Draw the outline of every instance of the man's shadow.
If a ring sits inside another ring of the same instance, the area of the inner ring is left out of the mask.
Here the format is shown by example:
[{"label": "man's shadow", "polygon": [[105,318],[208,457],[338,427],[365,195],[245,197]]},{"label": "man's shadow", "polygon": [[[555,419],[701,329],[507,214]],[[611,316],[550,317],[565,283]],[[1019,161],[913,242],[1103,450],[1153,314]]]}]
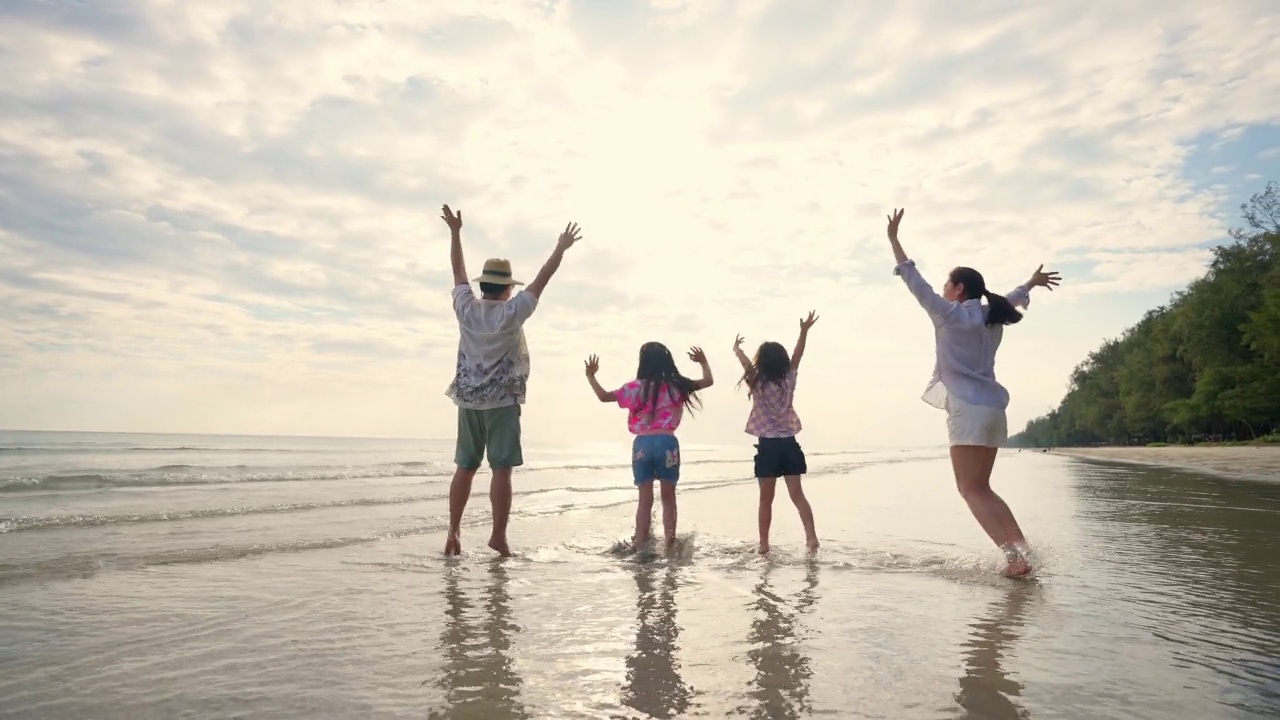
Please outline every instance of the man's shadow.
[{"label": "man's shadow", "polygon": [[811,661],[804,653],[797,632],[797,619],[814,606],[818,581],[818,564],[809,561],[805,577],[805,586],[795,595],[794,602],[777,594],[768,583],[772,566],[765,569],[754,589],[755,600],[752,604],[755,613],[748,638],[751,648],[747,654],[757,672],[748,695],[756,701],[749,711],[743,707],[742,712],[750,712],[750,718],[791,719],[809,715],[812,710],[809,695],[809,682],[812,676]]},{"label": "man's shadow", "polygon": [[444,691],[447,707],[429,712],[429,718],[520,720],[530,717],[518,699],[522,682],[509,655],[512,635],[522,629],[511,620],[508,574],[502,559],[496,557],[486,571],[486,580],[474,602],[462,587],[465,569],[458,566],[447,568],[442,592],[446,621],[440,640],[441,651],[446,663],[437,685]]},{"label": "man's shadow", "polygon": [[634,649],[626,659],[626,679],[622,688],[622,704],[654,718],[668,718],[680,716],[690,708],[694,692],[680,676],[680,664],[677,658],[680,629],[676,617],[675,594],[678,569],[647,564],[635,569],[638,626]]},{"label": "man's shadow", "polygon": [[1025,583],[1014,583],[1001,597],[990,604],[988,613],[971,624],[971,631],[963,646],[965,675],[959,678],[959,690],[955,697],[961,711],[959,718],[976,720],[1026,720],[1031,714],[1016,702],[1022,690],[1022,684],[1010,677],[1004,663],[1005,656],[1019,637],[1028,603],[1034,596],[1035,588]]}]

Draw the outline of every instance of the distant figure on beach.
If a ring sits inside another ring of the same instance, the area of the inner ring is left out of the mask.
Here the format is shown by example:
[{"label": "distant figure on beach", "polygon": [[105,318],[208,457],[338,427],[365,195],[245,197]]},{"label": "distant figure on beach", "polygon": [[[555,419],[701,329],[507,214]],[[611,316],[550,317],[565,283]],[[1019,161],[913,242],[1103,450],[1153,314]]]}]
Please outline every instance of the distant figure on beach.
[{"label": "distant figure on beach", "polygon": [[514,279],[510,262],[504,259],[488,259],[477,281],[482,297],[476,298],[469,283],[461,241],[462,214],[443,205],[443,217],[451,232],[451,258],[454,286],[451,296],[461,332],[455,377],[446,392],[458,406],[458,430],[455,455],[456,470],[449,490],[450,524],[444,554],[460,554],[460,522],[471,492],[472,481],[486,455],[493,474],[490,489],[493,527],[488,546],[503,556],[511,555],[506,533],[512,501],[512,469],[523,464],[520,417],[530,371],[530,360],[522,325],[534,313],[545,287],[560,265],[565,252],[581,238],[578,226],[571,222],[560,235],[554,251],[526,290],[512,297],[513,286],[524,284]]},{"label": "distant figure on beach", "polygon": [[656,479],[660,486],[665,541],[669,549],[675,542],[677,522],[676,486],[679,480],[681,463],[679,442],[675,434],[686,409],[694,409],[699,403],[697,392],[713,385],[712,372],[704,352],[698,347],[691,348],[687,356],[702,367],[702,379],[693,380],[680,374],[669,348],[658,342],[647,342],[640,348],[636,378],[614,391],[608,391],[598,382],[599,358],[593,354],[585,363],[586,377],[601,402],[614,403],[628,411],[628,429],[634,436],[632,451],[633,480],[639,492],[634,535],[632,541],[633,549],[639,550],[649,543],[653,501],[653,484]]},{"label": "distant figure on beach", "polygon": [[811,311],[807,318],[801,318],[799,336],[791,356],[779,342],[767,341],[760,345],[753,360],[742,351],[743,336],[737,335],[733,350],[745,371],[738,385],[746,384],[752,404],[745,431],[757,438],[754,471],[760,491],[758,514],[760,554],[768,554],[773,501],[778,477],[784,477],[789,495],[799,514],[804,529],[808,551],[815,552],[819,547],[812,510],[803,490],[800,477],[807,472],[806,457],[795,436],[803,429],[794,405],[798,369],[805,350],[809,330],[819,318]]},{"label": "distant figure on beach", "polygon": [[1023,317],[1015,306],[1029,306],[1031,288],[1040,286],[1052,289],[1060,283],[1058,272],[1043,272],[1042,264],[1027,282],[1004,297],[988,292],[982,275],[970,267],[953,268],[939,296],[923,278],[900,245],[897,232],[905,210],[896,209],[889,219],[887,232],[897,265],[893,273],[899,275],[933,322],[935,328],[936,362],[933,376],[922,397],[927,403],[946,411],[951,459],[958,489],[977,521],[1004,553],[1007,561],[1006,576],[1023,577],[1032,572],[1025,538],[1007,504],[990,488],[990,477],[998,450],[1007,440],[1006,410],[1009,400],[1008,391],[995,380],[994,365],[1004,326],[1017,323]]}]

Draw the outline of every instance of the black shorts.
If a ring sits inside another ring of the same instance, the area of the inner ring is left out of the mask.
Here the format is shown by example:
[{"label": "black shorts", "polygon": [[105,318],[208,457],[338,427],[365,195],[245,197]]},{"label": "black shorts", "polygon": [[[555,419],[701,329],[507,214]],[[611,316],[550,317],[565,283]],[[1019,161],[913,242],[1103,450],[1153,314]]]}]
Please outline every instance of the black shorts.
[{"label": "black shorts", "polygon": [[760,438],[755,446],[757,450],[754,460],[756,478],[774,478],[787,476],[804,475],[807,471],[806,457],[795,436],[781,438]]}]

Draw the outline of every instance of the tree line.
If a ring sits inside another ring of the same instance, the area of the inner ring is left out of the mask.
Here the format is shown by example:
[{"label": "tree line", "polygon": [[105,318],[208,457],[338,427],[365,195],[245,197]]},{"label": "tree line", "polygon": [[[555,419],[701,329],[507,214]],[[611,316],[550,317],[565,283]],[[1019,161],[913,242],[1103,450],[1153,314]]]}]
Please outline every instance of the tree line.
[{"label": "tree line", "polygon": [[1231,230],[1232,242],[1215,248],[1207,273],[1173,296],[1168,304],[1152,310],[1118,338],[1107,340],[1072,371],[1067,394],[1055,410],[1029,422],[1025,430],[1009,440],[1013,446],[1038,447],[1257,439],[1280,439],[1280,336],[1280,188],[1273,181],[1241,207],[1245,227]]}]

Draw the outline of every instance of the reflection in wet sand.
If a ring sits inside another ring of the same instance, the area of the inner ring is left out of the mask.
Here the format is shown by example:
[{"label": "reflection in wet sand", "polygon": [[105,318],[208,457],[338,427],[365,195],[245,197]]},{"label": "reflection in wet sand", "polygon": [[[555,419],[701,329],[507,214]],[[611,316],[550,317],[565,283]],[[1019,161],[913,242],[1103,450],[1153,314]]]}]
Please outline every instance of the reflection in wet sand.
[{"label": "reflection in wet sand", "polygon": [[1011,585],[1000,599],[992,602],[987,616],[972,623],[970,634],[964,645],[966,674],[958,680],[960,689],[955,697],[961,709],[960,717],[975,720],[1018,720],[1031,717],[1029,712],[1014,701],[1021,695],[1022,685],[1011,677],[1007,668],[1003,666],[1004,656],[1018,639],[1027,603],[1034,591],[1033,586],[1023,583],[1016,583]]},{"label": "reflection in wet sand", "polygon": [[808,682],[812,676],[809,658],[802,653],[797,633],[796,617],[812,608],[816,598],[817,564],[810,562],[806,573],[805,586],[797,595],[794,608],[788,609],[788,601],[774,593],[769,585],[769,576],[772,566],[765,569],[754,589],[756,601],[752,604],[757,613],[753,620],[748,641],[752,648],[747,654],[757,671],[748,695],[756,702],[749,711],[752,718],[785,719],[798,718],[811,712]]},{"label": "reflection in wet sand", "polygon": [[634,650],[626,659],[626,678],[622,690],[622,704],[655,718],[670,718],[682,715],[690,706],[694,692],[680,676],[680,664],[676,658],[680,631],[675,609],[676,570],[670,567],[660,568],[653,565],[644,565],[636,569],[638,626]]},{"label": "reflection in wet sand", "polygon": [[521,680],[509,655],[512,634],[522,629],[511,620],[509,595],[507,591],[508,575],[501,559],[495,559],[487,570],[487,579],[475,603],[461,587],[466,568],[453,566],[446,571],[443,593],[446,621],[439,646],[446,662],[439,684],[444,691],[448,706],[445,711],[433,711],[428,717],[443,718],[501,720],[517,720],[529,717],[519,700]]}]

